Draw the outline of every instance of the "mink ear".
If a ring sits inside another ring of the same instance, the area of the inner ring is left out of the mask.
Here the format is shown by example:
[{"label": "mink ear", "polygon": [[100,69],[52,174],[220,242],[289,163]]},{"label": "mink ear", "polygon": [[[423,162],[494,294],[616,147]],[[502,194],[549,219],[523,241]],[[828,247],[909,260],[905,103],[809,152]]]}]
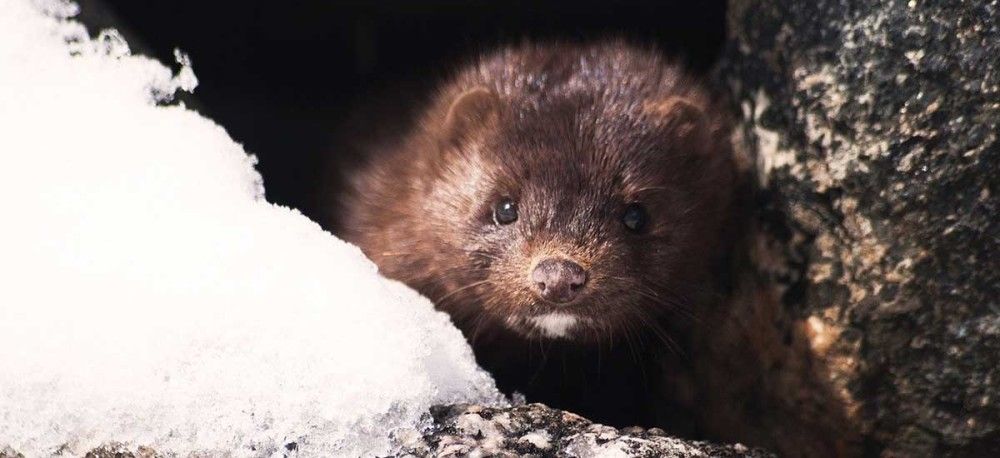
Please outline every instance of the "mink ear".
[{"label": "mink ear", "polygon": [[444,131],[447,138],[454,139],[469,135],[494,122],[498,116],[499,100],[496,94],[492,91],[483,87],[478,87],[467,91],[455,98],[450,107],[444,121]]},{"label": "mink ear", "polygon": [[705,115],[703,109],[690,99],[680,96],[673,96],[662,100],[648,102],[644,107],[644,111],[656,119],[658,124],[670,129],[679,134],[685,136],[693,132],[705,123]]}]

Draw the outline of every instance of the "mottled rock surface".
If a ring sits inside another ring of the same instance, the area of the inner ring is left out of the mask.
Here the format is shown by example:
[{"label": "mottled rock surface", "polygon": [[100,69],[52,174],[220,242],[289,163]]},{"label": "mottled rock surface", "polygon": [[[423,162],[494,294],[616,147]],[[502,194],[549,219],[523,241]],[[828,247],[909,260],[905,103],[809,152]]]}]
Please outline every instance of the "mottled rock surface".
[{"label": "mottled rock surface", "polygon": [[[433,426],[426,434],[396,437],[397,441],[404,445],[404,451],[396,456],[407,457],[465,457],[470,456],[489,457],[663,457],[668,458],[729,457],[774,457],[771,453],[737,444],[724,446],[669,437],[660,429],[629,428],[622,430],[593,423],[577,415],[536,404],[508,407],[487,407],[472,405],[441,406],[432,410]],[[175,456],[167,452],[156,451],[145,447],[132,447],[117,443],[110,443],[86,454],[86,458],[154,458]],[[297,443],[289,443],[284,450],[262,453],[261,456],[299,456]],[[21,454],[10,448],[0,448],[0,458],[25,458]]]},{"label": "mottled rock surface", "polygon": [[721,446],[703,442],[683,440],[667,436],[662,430],[634,428],[623,430],[596,424],[574,414],[549,408],[539,403],[507,408],[490,408],[478,406],[459,406],[441,407],[433,412],[435,427],[429,434],[411,441],[408,450],[415,456],[489,456],[512,457],[535,456],[576,457],[614,456],[655,457],[761,457],[774,456],[766,452],[739,445]]},{"label": "mottled rock surface", "polygon": [[741,133],[756,164],[765,201],[764,224],[773,240],[780,241],[784,269],[774,269],[772,279],[782,284],[782,305],[805,328],[817,361],[823,365],[852,422],[862,434],[864,454],[891,456],[1000,456],[1000,185],[1000,3],[986,0],[955,1],[735,0],[730,2],[730,50],[721,73],[744,117]]}]

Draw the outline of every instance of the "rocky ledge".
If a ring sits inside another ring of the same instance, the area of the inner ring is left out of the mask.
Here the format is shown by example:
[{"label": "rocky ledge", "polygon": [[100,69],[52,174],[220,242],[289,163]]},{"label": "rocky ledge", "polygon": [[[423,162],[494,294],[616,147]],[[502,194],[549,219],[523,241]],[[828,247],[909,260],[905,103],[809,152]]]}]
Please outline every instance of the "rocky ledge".
[{"label": "rocky ledge", "polygon": [[[684,440],[667,436],[663,430],[635,428],[618,429],[594,423],[580,416],[538,404],[529,404],[503,408],[468,405],[441,406],[432,409],[433,425],[425,434],[397,437],[403,447],[399,457],[474,457],[478,456],[503,457],[656,457],[679,458],[714,457],[774,457],[769,452],[740,445],[717,445],[705,442]],[[85,458],[158,458],[174,456],[145,447],[131,447],[116,443],[109,443],[86,454]],[[9,448],[0,448],[0,458],[25,458],[21,453]],[[275,453],[270,456],[295,456],[297,447],[293,443],[286,445],[284,451]]]},{"label": "rocky ledge", "polygon": [[538,456],[571,457],[616,456],[627,457],[768,457],[773,455],[758,449],[752,449],[739,444],[722,446],[704,442],[684,440],[667,436],[663,430],[635,428],[618,429],[594,423],[578,415],[537,404],[529,404],[508,408],[496,408],[468,405],[445,406],[432,410],[435,426],[430,432],[406,445],[411,456],[487,456],[510,457]]}]

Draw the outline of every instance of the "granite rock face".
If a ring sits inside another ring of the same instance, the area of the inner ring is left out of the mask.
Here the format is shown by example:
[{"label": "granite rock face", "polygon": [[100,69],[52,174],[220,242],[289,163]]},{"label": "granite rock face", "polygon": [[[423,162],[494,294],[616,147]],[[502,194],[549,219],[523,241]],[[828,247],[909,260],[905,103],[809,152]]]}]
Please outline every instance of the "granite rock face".
[{"label": "granite rock face", "polygon": [[523,457],[528,456],[579,457],[616,456],[692,458],[697,457],[769,457],[773,455],[764,451],[739,445],[720,446],[704,442],[683,440],[667,436],[659,429],[628,428],[621,430],[593,423],[575,414],[549,408],[541,404],[530,404],[508,408],[491,408],[479,406],[456,406],[440,407],[432,412],[435,427],[423,437],[411,440],[407,450],[414,456],[464,457],[471,456]]},{"label": "granite rock face", "polygon": [[772,280],[780,285],[782,306],[807,332],[816,361],[821,364],[848,417],[862,438],[861,451],[872,456],[1000,456],[1000,67],[1000,2],[995,0],[939,1],[731,0],[729,13],[730,49],[720,73],[743,117],[739,135],[755,165],[763,198],[762,226],[779,247],[782,267],[768,266]]},{"label": "granite rock face", "polygon": [[[465,457],[469,456],[512,457],[574,457],[583,458],[604,456],[629,457],[697,458],[706,457],[731,458],[771,458],[774,454],[737,444],[724,446],[669,437],[660,429],[629,428],[622,430],[593,423],[577,415],[537,404],[529,404],[511,407],[488,407],[472,405],[441,406],[432,409],[433,425],[424,435],[401,436],[395,438],[404,448],[396,457]],[[164,453],[142,446],[137,447],[116,443],[109,443],[87,453],[85,458],[154,458],[176,456],[168,452]],[[297,443],[289,443],[284,450],[260,454],[262,456],[299,456]],[[22,454],[10,448],[0,448],[0,458],[25,458]]]}]

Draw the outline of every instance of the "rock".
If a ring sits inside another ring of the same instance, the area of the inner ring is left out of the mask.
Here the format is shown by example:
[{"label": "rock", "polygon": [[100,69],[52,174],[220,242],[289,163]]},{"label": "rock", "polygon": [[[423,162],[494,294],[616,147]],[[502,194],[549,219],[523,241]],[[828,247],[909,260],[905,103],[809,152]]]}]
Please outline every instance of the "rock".
[{"label": "rock", "polygon": [[[723,446],[699,441],[690,441],[665,436],[661,429],[630,428],[628,434],[610,427],[595,424],[575,414],[550,408],[538,403],[509,407],[488,407],[476,405],[439,406],[432,409],[433,424],[422,436],[418,434],[397,436],[395,440],[402,445],[402,451],[394,456],[407,457],[533,457],[595,457],[599,456],[695,458],[700,457],[763,457],[775,457],[762,449],[753,449],[739,444]],[[174,455],[167,451],[163,454],[144,446],[137,447],[111,442],[86,453],[85,458],[155,458]],[[297,456],[296,447],[262,452],[260,456]],[[0,449],[0,458],[25,458],[21,454],[8,447]]]},{"label": "rock", "polygon": [[134,449],[119,443],[109,443],[87,453],[84,458],[158,458],[163,457],[155,451],[147,447],[140,446]]},{"label": "rock", "polygon": [[[109,442],[84,454],[84,458],[160,458],[164,456],[149,448],[144,446],[132,447],[116,442]],[[0,448],[0,458],[25,458],[24,455],[7,446]],[[64,446],[53,452],[52,456],[72,456],[72,453]]]},{"label": "rock", "polygon": [[8,446],[0,447],[0,458],[24,458],[24,455],[20,453]]},{"label": "rock", "polygon": [[942,1],[890,0],[861,2],[774,0],[731,0],[729,14],[730,47],[720,73],[743,117],[740,133],[755,166],[763,199],[759,223],[778,250],[761,270],[778,284],[783,311],[798,324],[849,421],[862,437],[863,454],[890,456],[1000,456],[1000,5],[996,0]]},{"label": "rock", "polygon": [[[684,440],[666,436],[660,428],[645,429],[633,427],[627,433],[608,426],[595,424],[578,415],[537,404],[528,404],[509,407],[488,407],[476,405],[437,406],[431,410],[433,423],[424,434],[404,434],[394,438],[403,449],[394,456],[407,457],[483,457],[487,456],[508,457],[575,457],[618,456],[691,458],[702,457],[775,457],[771,453],[739,444],[729,445],[717,445],[706,442]],[[175,455],[167,451],[160,452],[144,446],[132,446],[114,442],[110,442],[87,453],[85,458],[155,458]],[[283,450],[262,451],[260,456],[298,456],[293,442]],[[0,449],[0,458],[25,458],[22,454],[8,447]]]},{"label": "rock", "polygon": [[593,423],[575,414],[549,408],[541,404],[529,404],[505,408],[460,405],[439,407],[432,411],[435,426],[426,435],[407,444],[407,452],[415,456],[491,456],[512,457],[535,456],[583,457],[606,456],[679,457],[769,457],[770,453],[740,445],[721,446],[699,441],[690,441],[664,436],[662,430],[655,429],[628,428],[629,433]]}]

